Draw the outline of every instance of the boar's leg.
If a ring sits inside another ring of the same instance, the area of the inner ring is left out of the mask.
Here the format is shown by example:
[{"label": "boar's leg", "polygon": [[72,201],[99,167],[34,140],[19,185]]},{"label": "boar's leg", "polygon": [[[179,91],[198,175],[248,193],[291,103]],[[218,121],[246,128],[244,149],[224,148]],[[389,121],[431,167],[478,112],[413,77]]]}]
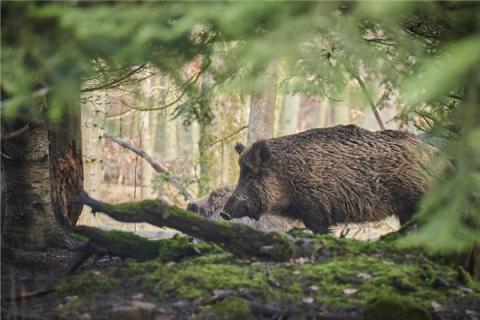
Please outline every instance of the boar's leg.
[{"label": "boar's leg", "polygon": [[324,234],[329,234],[329,229],[330,225],[327,220],[325,215],[321,212],[311,213],[312,212],[302,215],[301,214],[301,219],[304,223],[305,227],[311,230],[315,233]]}]

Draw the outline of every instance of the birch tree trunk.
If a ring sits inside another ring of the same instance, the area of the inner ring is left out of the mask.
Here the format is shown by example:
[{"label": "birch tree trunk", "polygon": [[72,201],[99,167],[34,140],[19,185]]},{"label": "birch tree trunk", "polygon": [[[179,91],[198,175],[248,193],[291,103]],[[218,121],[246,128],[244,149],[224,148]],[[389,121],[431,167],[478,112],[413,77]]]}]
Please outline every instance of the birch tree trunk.
[{"label": "birch tree trunk", "polygon": [[11,159],[3,159],[4,175],[4,186],[2,183],[2,195],[3,201],[2,212],[4,219],[2,226],[2,238],[10,247],[34,250],[46,247],[51,241],[56,228],[55,219],[53,213],[50,185],[50,167],[48,129],[45,124],[32,124],[24,134],[8,141],[2,141],[3,148]]},{"label": "birch tree trunk", "polygon": [[[33,250],[45,248],[50,245],[60,244],[62,237],[62,231],[58,222],[65,226],[75,225],[82,209],[81,205],[68,203],[69,198],[83,191],[83,180],[82,147],[80,125],[80,109],[77,105],[65,107],[64,112],[58,122],[54,124],[45,121],[33,124],[22,134],[7,141],[2,141],[2,148],[8,152],[10,158],[4,162],[5,184],[2,196],[4,200],[2,207],[5,222],[2,226],[2,240],[11,247]],[[80,99],[75,102],[79,103]]]}]

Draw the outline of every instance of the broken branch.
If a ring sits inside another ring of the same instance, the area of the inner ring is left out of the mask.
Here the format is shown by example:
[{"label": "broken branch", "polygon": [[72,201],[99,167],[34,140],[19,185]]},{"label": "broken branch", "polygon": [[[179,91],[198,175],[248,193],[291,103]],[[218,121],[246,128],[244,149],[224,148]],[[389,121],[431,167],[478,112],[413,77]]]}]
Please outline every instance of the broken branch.
[{"label": "broken branch", "polygon": [[171,176],[170,172],[160,164],[154,160],[151,156],[144,151],[121,139],[105,133],[104,137],[110,139],[118,144],[123,147],[133,152],[148,162],[152,167],[156,171],[166,176],[167,181],[173,185],[182,195],[187,202],[195,197],[185,188],[184,188],[178,180]]}]

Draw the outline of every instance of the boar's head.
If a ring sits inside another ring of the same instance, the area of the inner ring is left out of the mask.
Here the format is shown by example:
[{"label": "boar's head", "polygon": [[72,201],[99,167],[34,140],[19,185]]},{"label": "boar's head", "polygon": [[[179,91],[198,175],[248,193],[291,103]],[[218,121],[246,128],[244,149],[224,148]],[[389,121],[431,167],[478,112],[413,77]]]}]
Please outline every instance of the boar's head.
[{"label": "boar's head", "polygon": [[262,214],[282,210],[288,196],[285,185],[281,180],[280,174],[274,169],[271,151],[266,141],[262,140],[254,143],[249,149],[237,142],[235,148],[239,156],[240,175],[238,183],[231,196],[227,201],[222,218],[229,220],[233,218],[249,217],[258,220]]}]

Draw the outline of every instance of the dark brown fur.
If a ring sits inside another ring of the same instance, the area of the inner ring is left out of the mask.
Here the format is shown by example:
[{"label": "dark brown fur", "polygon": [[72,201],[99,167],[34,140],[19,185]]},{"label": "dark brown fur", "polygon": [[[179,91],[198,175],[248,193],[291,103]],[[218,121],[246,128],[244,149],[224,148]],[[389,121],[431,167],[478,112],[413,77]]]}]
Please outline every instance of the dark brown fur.
[{"label": "dark brown fur", "polygon": [[[215,220],[221,219],[221,215],[224,214],[224,206],[232,194],[235,186],[227,186],[216,189],[209,194],[199,199],[190,201],[187,205],[187,210],[198,213],[201,215],[209,218]],[[293,227],[302,228],[303,226],[300,221],[295,221],[282,217],[269,215],[265,215],[258,221],[245,217],[234,220],[240,223],[246,224],[258,230],[267,231],[287,231]]]},{"label": "dark brown fur", "polygon": [[408,221],[415,211],[416,205],[428,186],[430,174],[423,166],[434,154],[434,149],[423,144],[409,133],[390,130],[372,132],[352,125],[327,128],[314,129],[297,134],[259,141],[247,149],[240,144],[235,147],[239,154],[240,178],[232,196],[226,204],[225,211],[233,218],[247,216],[257,219],[264,213],[279,214],[304,221],[305,226],[316,232],[327,233],[330,226],[340,223],[356,223],[382,220],[391,215],[396,215],[402,224]]},{"label": "dark brown fur", "polygon": [[235,186],[228,186],[219,188],[213,191],[209,194],[201,198],[194,200],[189,201],[187,205],[187,210],[197,213],[205,217],[211,217],[215,219],[220,218],[220,215],[223,211],[225,205],[228,199],[232,194]]}]

